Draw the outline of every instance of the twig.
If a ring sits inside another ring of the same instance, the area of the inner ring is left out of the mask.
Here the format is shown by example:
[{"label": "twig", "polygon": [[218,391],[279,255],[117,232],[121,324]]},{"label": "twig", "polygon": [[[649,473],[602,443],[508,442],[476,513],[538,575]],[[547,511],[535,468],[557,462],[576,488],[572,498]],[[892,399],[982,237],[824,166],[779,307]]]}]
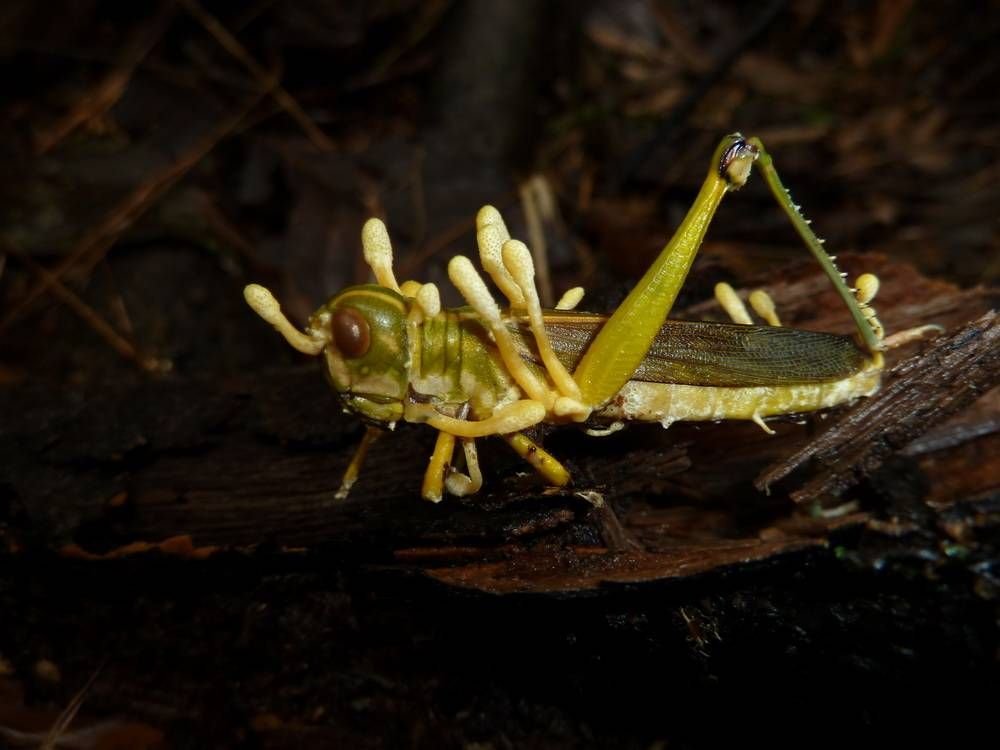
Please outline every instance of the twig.
[{"label": "twig", "polygon": [[688,117],[702,99],[723,77],[737,60],[772,23],[786,4],[785,0],[774,0],[756,16],[754,23],[740,36],[711,69],[698,82],[690,92],[660,124],[654,134],[647,140],[635,148],[625,160],[624,165],[615,182],[615,186],[619,187],[632,179],[637,171],[649,160],[652,155]]},{"label": "twig", "polygon": [[536,174],[520,184],[519,191],[521,206],[527,227],[530,249],[534,259],[539,293],[543,306],[551,308],[554,304],[554,300],[548,256],[548,248],[543,223],[553,224],[555,220],[554,213],[554,200],[549,186],[544,177]]},{"label": "twig", "polygon": [[132,323],[127,306],[115,280],[114,274],[106,256],[100,264],[109,288],[109,303],[111,310],[111,318],[117,326],[130,340],[134,340],[135,329]]},{"label": "twig", "polygon": [[40,155],[49,151],[80,126],[102,116],[116,104],[124,93],[137,67],[159,40],[173,15],[173,3],[163,2],[153,20],[133,33],[126,44],[115,67],[92,88],[85,92],[65,116],[47,128],[36,132],[34,140],[36,154]]},{"label": "twig", "polygon": [[227,217],[214,200],[207,198],[201,204],[201,213],[211,230],[227,245],[236,251],[248,268],[260,273],[272,274],[277,271],[274,267],[262,261],[258,256],[254,246]]},{"label": "twig", "polygon": [[333,142],[324,134],[287,90],[283,86],[269,83],[270,74],[254,59],[243,45],[213,16],[206,11],[196,0],[179,0],[180,4],[207,30],[226,51],[244,65],[261,85],[290,116],[298,123],[315,147],[321,151],[327,152],[335,150]]},{"label": "twig", "polygon": [[58,717],[40,746],[40,750],[54,750],[58,745],[60,737],[64,734],[74,720],[82,705],[86,695],[101,672],[104,666],[103,661],[94,671],[82,687],[73,697]]},{"label": "twig", "polygon": [[133,344],[116,331],[104,318],[50,272],[21,251],[9,246],[5,250],[40,278],[45,283],[49,284],[54,294],[77,314],[81,318],[107,343],[124,358],[136,363],[144,370],[151,371],[163,369],[163,363],[155,358],[142,356]]},{"label": "twig", "polygon": [[884,1],[878,4],[874,21],[874,32],[870,45],[866,51],[867,57],[866,62],[884,57],[902,25],[906,20],[913,5],[913,0],[893,0],[889,2]]},{"label": "twig", "polygon": [[652,10],[657,22],[657,26],[669,43],[672,50],[676,52],[688,68],[698,73],[706,73],[711,67],[710,56],[694,41],[689,33],[689,24],[677,18],[674,10],[670,5],[662,4],[653,4]]},{"label": "twig", "polygon": [[365,85],[371,85],[380,81],[387,71],[401,58],[404,53],[418,44],[437,27],[444,14],[451,6],[450,0],[430,0],[419,5],[419,15],[407,27],[403,38],[388,46],[377,58],[364,78]]},{"label": "twig", "polygon": [[60,279],[77,266],[85,273],[100,261],[121,235],[168,190],[197,164],[251,112],[266,92],[257,92],[232,116],[228,118],[173,163],[138,186],[107,213],[101,221],[84,235],[69,254],[34,287],[0,320],[0,334],[4,333],[23,311],[52,287],[53,282]]}]

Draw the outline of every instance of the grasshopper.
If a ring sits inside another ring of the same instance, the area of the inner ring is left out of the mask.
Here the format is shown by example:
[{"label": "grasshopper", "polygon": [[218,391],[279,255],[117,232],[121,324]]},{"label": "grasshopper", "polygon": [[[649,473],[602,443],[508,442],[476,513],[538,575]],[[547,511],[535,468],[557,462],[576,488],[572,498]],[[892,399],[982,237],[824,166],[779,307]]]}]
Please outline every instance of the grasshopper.
[{"label": "grasshopper", "polygon": [[[336,497],[346,498],[373,440],[400,420],[426,424],[439,432],[422,484],[422,497],[439,502],[445,491],[460,497],[477,492],[483,486],[475,440],[498,434],[551,485],[564,486],[571,480],[567,470],[524,432],[541,423],[583,423],[593,435],[609,434],[629,421],[658,422],[666,427],[678,420],[752,420],[769,433],[766,417],[825,409],[877,391],[884,364],[883,349],[923,334],[919,328],[887,338],[871,304],[879,285],[874,274],[861,274],[850,288],[782,184],[760,140],[733,134],[720,141],[697,197],[677,231],[636,286],[610,316],[575,311],[584,290],[572,288],[551,311],[540,307],[531,254],[523,243],[511,238],[497,209],[487,205],[477,213],[477,240],[482,266],[509,304],[502,311],[468,257],[456,256],[449,262],[448,276],[469,306],[442,310],[438,287],[413,281],[398,284],[392,269],[392,248],[385,224],[372,218],[362,228],[363,254],[378,283],[346,288],[315,311],[303,332],[292,326],[267,288],[252,284],[244,288],[245,301],[298,351],[323,358],[326,377],[345,407],[370,425],[345,473]],[[758,289],[748,302],[769,325],[754,326],[742,301],[727,283],[716,286],[716,298],[732,320],[731,325],[666,319],[723,196],[745,184],[756,162],[772,193],[844,301],[855,323],[855,337],[782,328],[770,296]],[[464,455],[464,472],[452,465],[457,441]]]}]

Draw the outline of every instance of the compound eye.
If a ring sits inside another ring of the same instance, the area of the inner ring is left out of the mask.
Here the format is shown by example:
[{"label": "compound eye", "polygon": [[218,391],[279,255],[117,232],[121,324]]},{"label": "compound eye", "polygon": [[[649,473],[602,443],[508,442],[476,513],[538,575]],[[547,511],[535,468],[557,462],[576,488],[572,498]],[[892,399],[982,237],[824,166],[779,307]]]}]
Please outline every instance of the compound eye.
[{"label": "compound eye", "polygon": [[347,358],[356,358],[364,356],[369,350],[371,341],[369,324],[365,317],[355,308],[345,307],[338,310],[332,317],[331,326],[334,342],[340,353]]}]

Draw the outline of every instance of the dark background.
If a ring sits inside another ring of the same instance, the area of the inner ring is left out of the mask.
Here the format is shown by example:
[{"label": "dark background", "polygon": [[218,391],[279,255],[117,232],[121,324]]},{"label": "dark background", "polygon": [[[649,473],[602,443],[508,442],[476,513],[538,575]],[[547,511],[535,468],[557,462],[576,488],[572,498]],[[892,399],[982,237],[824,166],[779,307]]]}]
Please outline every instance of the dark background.
[{"label": "dark background", "polygon": [[[795,199],[850,269],[887,268],[889,314],[908,321],[930,290],[973,289],[954,326],[986,311],[1000,271],[999,6],[995,3],[838,3],[504,2],[483,0],[183,3],[7,2],[0,11],[0,129],[0,743],[35,745],[82,688],[83,710],[64,738],[80,747],[699,747],[734,741],[829,744],[883,737],[918,741],[938,732],[954,741],[990,725],[996,678],[997,392],[975,406],[962,452],[923,460],[901,457],[840,500],[871,516],[800,532],[826,505],[795,509],[786,492],[766,498],[750,486],[756,473],[806,434],[791,423],[768,448],[752,428],[649,431],[597,445],[573,436],[552,438],[558,456],[569,456],[580,488],[609,489],[620,517],[636,507],[669,520],[647,549],[693,551],[637,581],[582,572],[568,551],[608,544],[610,522],[567,494],[548,505],[500,445],[481,446],[491,488],[484,503],[454,500],[432,509],[415,499],[429,438],[419,429],[385,440],[346,511],[323,512],[358,432],[325,391],[321,377],[245,307],[240,289],[251,280],[268,285],[297,322],[337,289],[367,280],[358,239],[363,220],[377,214],[390,226],[399,277],[439,282],[449,304],[458,302],[442,270],[453,253],[474,253],[473,216],[486,201],[501,207],[516,237],[526,233],[519,190],[539,174],[559,206],[546,228],[553,287],[587,286],[585,308],[607,311],[651,260],[690,205],[719,137],[734,130],[762,137]],[[707,300],[714,282],[793,284],[802,277],[802,248],[758,179],[722,205],[678,306]],[[523,551],[561,556],[555,584],[542,565],[508,585],[483,578],[478,559],[516,561]],[[792,301],[792,321],[821,318],[825,297]],[[190,536],[190,545],[144,553],[126,545]],[[764,550],[742,546],[780,526],[787,541]],[[949,538],[949,522],[978,530]],[[91,726],[97,745],[72,732]]]}]

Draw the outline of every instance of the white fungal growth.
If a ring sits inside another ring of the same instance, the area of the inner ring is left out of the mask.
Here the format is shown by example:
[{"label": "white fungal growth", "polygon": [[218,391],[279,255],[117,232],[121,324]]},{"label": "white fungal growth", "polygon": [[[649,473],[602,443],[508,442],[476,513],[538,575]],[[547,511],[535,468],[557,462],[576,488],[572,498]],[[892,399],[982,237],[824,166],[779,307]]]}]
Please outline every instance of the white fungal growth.
[{"label": "white fungal growth", "polygon": [[366,262],[371,268],[379,284],[400,293],[400,288],[395,278],[392,267],[393,259],[391,242],[385,225],[379,218],[371,218],[363,225],[361,237],[364,257]]}]

